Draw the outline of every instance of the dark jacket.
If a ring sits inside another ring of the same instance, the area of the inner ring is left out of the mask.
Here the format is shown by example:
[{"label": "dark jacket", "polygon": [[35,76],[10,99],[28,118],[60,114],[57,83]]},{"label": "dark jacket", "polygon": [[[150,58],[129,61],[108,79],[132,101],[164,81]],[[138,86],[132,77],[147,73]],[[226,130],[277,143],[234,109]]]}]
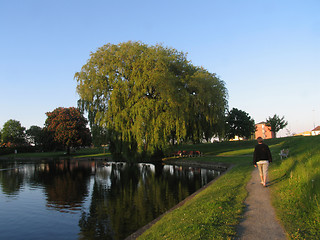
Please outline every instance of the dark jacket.
[{"label": "dark jacket", "polygon": [[253,160],[253,164],[256,165],[257,162],[261,160],[268,160],[270,164],[271,161],[272,163],[272,156],[269,148],[266,144],[262,143],[257,145],[256,146],[254,152]]}]

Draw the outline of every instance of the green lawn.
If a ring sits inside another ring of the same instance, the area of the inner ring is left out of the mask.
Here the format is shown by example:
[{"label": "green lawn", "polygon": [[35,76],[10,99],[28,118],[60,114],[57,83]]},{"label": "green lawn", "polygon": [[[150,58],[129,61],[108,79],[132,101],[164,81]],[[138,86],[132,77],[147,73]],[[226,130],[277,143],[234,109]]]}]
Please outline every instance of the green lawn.
[{"label": "green lawn", "polygon": [[282,222],[291,239],[320,239],[320,136],[314,137],[305,137],[288,139],[286,143],[290,150],[290,158],[276,162],[270,173],[270,177],[274,184],[271,189],[273,205],[275,206],[278,216]]},{"label": "green lawn", "polygon": [[[233,239],[236,235],[236,228],[244,209],[243,203],[247,195],[245,187],[250,178],[250,174],[253,169],[252,162],[252,154],[256,141],[222,143],[180,146],[176,149],[185,150],[199,150],[205,153],[204,157],[198,158],[204,161],[221,162],[234,164],[233,168],[207,188],[182,206],[167,214],[143,234],[138,239]],[[271,197],[278,217],[284,226],[290,239],[320,239],[320,210],[319,206],[320,190],[320,136],[318,137],[296,137],[267,140],[266,142],[270,147],[274,160],[270,167]],[[279,151],[284,148],[290,148],[290,157],[284,160],[280,160]]]}]

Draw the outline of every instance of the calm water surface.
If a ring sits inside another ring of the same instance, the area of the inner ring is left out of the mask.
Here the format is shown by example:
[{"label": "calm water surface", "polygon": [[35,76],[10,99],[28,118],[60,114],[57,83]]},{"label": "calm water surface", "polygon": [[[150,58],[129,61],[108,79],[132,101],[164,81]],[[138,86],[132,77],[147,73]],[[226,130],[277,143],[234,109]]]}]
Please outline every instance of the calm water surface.
[{"label": "calm water surface", "polygon": [[213,170],[168,165],[111,163],[81,160],[64,160],[33,162],[9,162],[1,160],[0,165],[0,239],[98,239],[123,239],[151,221],[215,178],[220,172]]}]

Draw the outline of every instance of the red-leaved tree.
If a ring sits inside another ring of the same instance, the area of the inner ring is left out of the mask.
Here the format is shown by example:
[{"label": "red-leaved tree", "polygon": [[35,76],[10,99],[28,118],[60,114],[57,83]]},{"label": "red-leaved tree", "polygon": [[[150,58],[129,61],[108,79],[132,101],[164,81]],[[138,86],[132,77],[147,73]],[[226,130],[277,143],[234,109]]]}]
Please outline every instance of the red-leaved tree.
[{"label": "red-leaved tree", "polygon": [[90,131],[87,127],[87,121],[82,115],[78,109],[73,107],[68,108],[58,107],[54,111],[46,113],[47,117],[45,124],[46,130],[52,133],[55,141],[61,144],[66,147],[68,155],[70,152],[70,148],[72,147],[87,146],[91,144],[91,136]]}]

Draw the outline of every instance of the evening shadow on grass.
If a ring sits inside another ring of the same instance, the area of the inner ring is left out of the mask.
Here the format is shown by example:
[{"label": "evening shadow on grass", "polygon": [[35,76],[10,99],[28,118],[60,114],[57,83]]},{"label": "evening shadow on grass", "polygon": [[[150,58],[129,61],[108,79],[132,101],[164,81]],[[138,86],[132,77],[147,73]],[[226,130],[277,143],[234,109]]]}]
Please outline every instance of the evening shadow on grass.
[{"label": "evening shadow on grass", "polygon": [[283,176],[279,177],[268,182],[267,187],[268,185],[268,187],[276,184],[280,182],[281,182],[287,178],[287,174],[285,173]]}]

